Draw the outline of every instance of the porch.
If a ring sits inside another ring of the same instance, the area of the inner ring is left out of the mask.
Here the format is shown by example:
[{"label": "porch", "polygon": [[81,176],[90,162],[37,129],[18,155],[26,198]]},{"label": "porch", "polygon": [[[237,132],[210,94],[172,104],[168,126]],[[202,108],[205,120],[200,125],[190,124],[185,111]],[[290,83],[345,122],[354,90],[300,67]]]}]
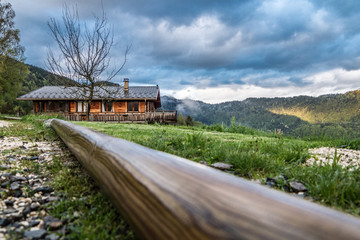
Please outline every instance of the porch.
[{"label": "porch", "polygon": [[[151,123],[153,122],[168,123],[177,123],[177,111],[153,111],[155,112],[135,113],[124,112],[110,113],[112,112],[106,113],[90,113],[89,117],[89,121],[106,122],[134,122],[143,123],[147,122]],[[67,113],[63,115],[67,120],[72,121],[86,121],[86,113]]]}]

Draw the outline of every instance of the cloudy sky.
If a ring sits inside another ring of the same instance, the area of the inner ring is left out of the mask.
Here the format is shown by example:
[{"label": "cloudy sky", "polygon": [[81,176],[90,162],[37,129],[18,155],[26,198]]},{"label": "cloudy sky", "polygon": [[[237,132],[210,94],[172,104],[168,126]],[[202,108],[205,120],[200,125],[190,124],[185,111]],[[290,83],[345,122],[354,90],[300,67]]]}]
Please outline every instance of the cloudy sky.
[{"label": "cloudy sky", "polygon": [[[109,21],[113,25],[115,42],[112,53],[114,63],[122,63],[126,46],[132,45],[125,68],[116,79],[120,81],[125,77],[130,78],[130,85],[159,85],[162,95],[171,95],[178,98],[189,98],[212,103],[235,100],[242,100],[249,97],[271,97],[305,95],[316,96],[331,93],[341,93],[352,90],[360,89],[360,5],[358,0],[226,0],[103,0],[103,5]],[[10,0],[16,15],[16,27],[21,31],[21,43],[25,47],[26,63],[44,68],[48,47],[56,48],[46,24],[50,17],[61,18],[64,2],[70,6],[76,4],[82,21],[91,21],[94,15],[100,14],[101,0]]]}]

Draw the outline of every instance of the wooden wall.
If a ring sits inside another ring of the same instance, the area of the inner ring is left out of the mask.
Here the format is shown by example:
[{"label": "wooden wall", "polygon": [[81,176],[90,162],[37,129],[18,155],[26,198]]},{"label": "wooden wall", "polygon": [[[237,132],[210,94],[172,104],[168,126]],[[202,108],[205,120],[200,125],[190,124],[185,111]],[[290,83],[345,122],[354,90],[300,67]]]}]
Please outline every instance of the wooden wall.
[{"label": "wooden wall", "polygon": [[70,102],[70,112],[74,113],[75,111],[76,113],[76,102]]},{"label": "wooden wall", "polygon": [[37,102],[33,102],[33,109],[34,113],[38,113],[39,111],[39,103]]},{"label": "wooden wall", "polygon": [[114,112],[127,112],[127,102],[123,101],[119,101],[121,102],[114,102],[113,104]]},{"label": "wooden wall", "polygon": [[102,106],[101,101],[94,101],[91,103],[91,107],[90,112],[93,113],[98,113],[102,112],[101,110]]},{"label": "wooden wall", "polygon": [[145,111],[145,101],[139,101],[139,109],[141,113],[144,113]]}]

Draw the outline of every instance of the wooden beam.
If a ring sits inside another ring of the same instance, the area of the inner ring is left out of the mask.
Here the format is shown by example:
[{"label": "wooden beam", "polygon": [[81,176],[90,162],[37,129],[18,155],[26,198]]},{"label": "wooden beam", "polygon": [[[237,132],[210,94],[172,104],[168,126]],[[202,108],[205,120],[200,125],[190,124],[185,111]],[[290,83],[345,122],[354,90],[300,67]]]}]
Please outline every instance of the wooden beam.
[{"label": "wooden beam", "polygon": [[271,189],[182,158],[154,150],[117,138],[98,133],[62,120],[52,120],[50,124],[70,149],[111,199],[114,204],[126,217],[142,238],[147,239],[360,239],[360,219]]}]

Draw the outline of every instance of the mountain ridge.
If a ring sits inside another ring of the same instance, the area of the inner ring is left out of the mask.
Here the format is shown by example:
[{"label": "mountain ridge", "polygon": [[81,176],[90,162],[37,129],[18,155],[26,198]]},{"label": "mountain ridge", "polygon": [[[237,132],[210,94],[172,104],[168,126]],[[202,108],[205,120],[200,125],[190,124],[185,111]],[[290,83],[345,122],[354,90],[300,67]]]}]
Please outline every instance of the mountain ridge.
[{"label": "mountain ridge", "polygon": [[[176,110],[184,116],[190,115],[194,119],[206,124],[224,124],[229,125],[234,117],[236,123],[258,129],[269,131],[280,130],[286,133],[291,133],[295,135],[301,135],[301,132],[307,131],[307,128],[345,128],[346,131],[354,131],[354,125],[360,125],[360,90],[355,90],[342,94],[328,94],[317,97],[309,96],[280,97],[272,98],[250,98],[240,101],[234,101],[212,104],[202,102],[189,99],[181,100],[167,96],[162,96],[162,105],[165,110]],[[356,127],[356,136],[360,135]]]}]

